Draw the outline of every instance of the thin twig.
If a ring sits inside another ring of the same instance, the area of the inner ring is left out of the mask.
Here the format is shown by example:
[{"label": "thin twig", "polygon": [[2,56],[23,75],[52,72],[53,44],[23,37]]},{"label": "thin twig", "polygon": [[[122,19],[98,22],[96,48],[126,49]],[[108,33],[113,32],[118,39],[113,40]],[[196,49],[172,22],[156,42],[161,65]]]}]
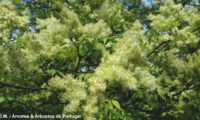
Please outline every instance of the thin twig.
[{"label": "thin twig", "polygon": [[197,86],[192,85],[194,86],[188,86],[186,85],[185,87],[178,92],[172,95],[173,96],[177,96],[181,94],[185,91],[193,89],[199,87]]},{"label": "thin twig", "polygon": [[200,26],[199,28],[193,30],[192,32],[196,32],[196,31],[200,30]]},{"label": "thin twig", "polygon": [[22,86],[14,85],[8,83],[0,82],[0,87],[2,88],[6,87],[10,88],[19,89],[30,91],[37,91],[46,90],[46,88],[40,88],[30,87],[26,87]]},{"label": "thin twig", "polygon": [[148,57],[155,52],[161,47],[164,45],[169,43],[170,41],[169,39],[168,41],[164,41],[160,43],[157,47],[152,50],[147,56]]}]

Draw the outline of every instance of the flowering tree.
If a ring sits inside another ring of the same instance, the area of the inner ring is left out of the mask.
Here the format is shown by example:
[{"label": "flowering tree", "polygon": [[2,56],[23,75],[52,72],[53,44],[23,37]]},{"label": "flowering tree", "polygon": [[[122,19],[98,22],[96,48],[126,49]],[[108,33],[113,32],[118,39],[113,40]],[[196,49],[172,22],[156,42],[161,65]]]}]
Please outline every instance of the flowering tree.
[{"label": "flowering tree", "polygon": [[145,119],[196,120],[200,118],[200,97],[199,90],[200,86],[199,82],[200,74],[200,46],[199,42],[200,32],[200,19],[199,8],[190,1],[178,1],[169,0],[152,2],[152,6],[146,6],[139,0],[135,2],[130,1],[104,0],[48,0],[44,1],[36,0],[16,0],[10,1],[4,0],[0,2],[0,107],[0,113],[31,114],[73,114],[77,113],[83,115],[82,119],[89,120],[93,120],[97,119],[104,120],[132,120]]}]

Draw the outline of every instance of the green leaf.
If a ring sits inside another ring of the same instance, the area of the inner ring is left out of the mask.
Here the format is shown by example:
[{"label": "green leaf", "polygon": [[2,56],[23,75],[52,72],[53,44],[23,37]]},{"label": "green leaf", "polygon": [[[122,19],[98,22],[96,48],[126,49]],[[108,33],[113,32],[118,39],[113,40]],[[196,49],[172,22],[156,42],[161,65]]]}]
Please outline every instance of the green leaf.
[{"label": "green leaf", "polygon": [[121,110],[121,107],[118,101],[114,100],[112,100],[112,104],[118,109]]},{"label": "green leaf", "polygon": [[13,3],[17,5],[21,4],[23,2],[20,0],[13,0]]},{"label": "green leaf", "polygon": [[111,109],[113,109],[113,104],[110,100],[108,103],[109,109],[113,110]]},{"label": "green leaf", "polygon": [[52,70],[54,69],[50,70],[47,70],[47,73],[52,76],[56,74],[56,70]]}]

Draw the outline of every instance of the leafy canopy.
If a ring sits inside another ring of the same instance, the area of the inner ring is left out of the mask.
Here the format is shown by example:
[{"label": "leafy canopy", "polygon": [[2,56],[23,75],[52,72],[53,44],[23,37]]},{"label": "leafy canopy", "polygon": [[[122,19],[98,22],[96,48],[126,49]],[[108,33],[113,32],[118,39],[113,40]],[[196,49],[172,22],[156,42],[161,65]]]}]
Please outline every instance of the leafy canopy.
[{"label": "leafy canopy", "polygon": [[199,82],[200,74],[200,44],[199,40],[200,36],[200,21],[199,6],[188,0],[180,1],[167,0],[163,1],[152,1],[150,6],[146,6],[146,2],[126,0],[55,0],[49,0],[45,1],[35,0],[4,0],[0,2],[0,113],[31,114],[75,114],[77,113],[82,115],[81,119],[90,120],[100,119],[101,120],[130,120],[145,119],[150,120],[154,119],[179,120],[196,120],[200,118],[200,97],[199,90],[200,86]]}]

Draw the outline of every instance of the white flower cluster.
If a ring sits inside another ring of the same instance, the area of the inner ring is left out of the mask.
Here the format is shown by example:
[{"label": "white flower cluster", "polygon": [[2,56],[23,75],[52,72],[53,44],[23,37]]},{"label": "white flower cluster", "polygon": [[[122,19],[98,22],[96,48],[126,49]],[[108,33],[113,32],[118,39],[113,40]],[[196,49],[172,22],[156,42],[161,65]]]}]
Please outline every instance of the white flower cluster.
[{"label": "white flower cluster", "polygon": [[62,94],[62,98],[61,96],[62,101],[67,102],[65,101],[69,101],[69,104],[66,106],[65,107],[63,112],[65,113],[70,112],[76,112],[80,110],[81,109],[80,106],[80,102],[83,100],[85,100],[87,95],[85,89],[85,84],[82,82],[75,79],[70,75],[68,75],[63,78],[57,77],[55,77],[49,80],[48,82],[51,87],[51,89],[55,90],[56,89],[61,89],[65,91]]},{"label": "white flower cluster", "polygon": [[[180,25],[180,24],[183,20],[182,16],[184,16],[181,14],[185,13],[181,10],[182,8],[182,6],[180,5],[175,5],[173,0],[166,0],[164,6],[161,6],[159,10],[160,14],[156,15],[149,15],[149,19],[153,22],[151,22],[151,27],[152,25],[153,29],[159,32],[162,31],[169,30],[174,27]],[[163,24],[160,24],[161,23]]]},{"label": "white flower cluster", "polygon": [[5,36],[6,33],[11,32],[9,31],[15,27],[21,27],[28,23],[29,22],[28,17],[20,16],[14,11],[15,7],[14,9],[14,5],[12,5],[10,1],[6,0],[4,0],[0,2],[0,37]]},{"label": "white flower cluster", "polygon": [[103,19],[109,26],[113,26],[113,27],[117,24],[118,24],[124,20],[122,16],[121,15],[121,6],[122,8],[121,4],[117,4],[111,1],[107,1],[103,2],[103,3],[100,9],[99,9],[93,14],[96,15],[99,19]]},{"label": "white flower cluster", "polygon": [[96,40],[94,39],[105,37],[111,34],[111,30],[110,29],[107,25],[103,20],[101,20],[96,23],[90,23],[85,25],[81,27],[79,27],[79,32],[83,34],[86,34],[87,36],[88,37],[92,40]]},{"label": "white flower cluster", "polygon": [[[141,86],[146,88],[149,90],[155,90],[156,86],[156,78],[152,75],[146,70],[142,68],[139,68],[136,66],[141,65],[145,65],[145,54],[142,50],[139,45],[143,38],[141,38],[143,32],[141,30],[141,26],[137,21],[134,25],[133,29],[124,34],[124,38],[120,39],[117,45],[115,52],[106,59],[108,60],[103,61],[100,66],[96,69],[94,75],[88,80],[89,84],[89,89],[90,93],[84,110],[85,116],[88,119],[94,119],[93,115],[97,113],[99,108],[104,101],[105,99],[104,93],[107,88],[109,84],[118,83],[122,85],[123,89],[127,90],[131,90],[136,89]],[[92,107],[96,109],[88,109]],[[138,31],[133,31],[136,30]]]},{"label": "white flower cluster", "polygon": [[60,20],[56,19],[55,17],[51,17],[46,19],[37,19],[37,26],[40,30],[39,34],[34,31],[25,34],[23,38],[24,39],[27,46],[27,51],[25,52],[32,52],[31,56],[33,59],[33,55],[36,58],[41,55],[45,55],[49,57],[53,56],[57,56],[59,52],[61,52],[65,51],[69,47],[73,49],[76,49],[73,43],[78,41],[79,43],[80,37],[86,36],[88,40],[92,40],[89,42],[91,42],[98,39],[98,38],[102,38],[110,35],[111,34],[111,30],[110,29],[103,20],[101,20],[96,23],[92,23],[84,25],[81,24],[77,15],[77,14],[70,10],[65,6],[64,6],[62,11],[60,15],[61,16]]},{"label": "white flower cluster", "polygon": [[0,62],[1,60],[0,65],[1,70],[6,70],[4,69],[8,68],[8,63],[7,65],[8,59],[6,53],[8,52],[6,51],[5,50],[1,45],[0,47]]}]

